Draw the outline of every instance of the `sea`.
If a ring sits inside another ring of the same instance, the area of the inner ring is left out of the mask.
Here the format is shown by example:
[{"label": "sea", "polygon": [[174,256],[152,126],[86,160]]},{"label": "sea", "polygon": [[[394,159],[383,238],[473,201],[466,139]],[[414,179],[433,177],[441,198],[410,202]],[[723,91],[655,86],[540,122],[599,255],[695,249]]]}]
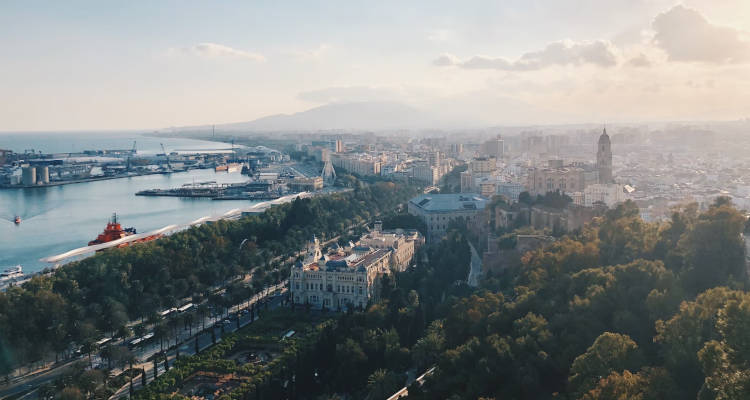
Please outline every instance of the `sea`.
[{"label": "sea", "polygon": [[[236,208],[246,207],[257,202],[243,200],[215,201],[210,199],[134,196],[137,191],[156,188],[165,189],[178,187],[184,184],[211,181],[222,183],[245,182],[248,178],[238,172],[228,173],[204,169],[169,174],[151,175],[30,189],[0,189],[0,271],[20,264],[26,274],[33,273],[52,266],[39,260],[84,246],[102,232],[114,212],[124,227],[134,227],[139,232],[146,232],[172,224],[183,224],[205,216],[219,215]],[[224,152],[232,149],[230,144],[190,139],[150,137],[138,132],[46,132],[22,133],[0,132],[0,149],[8,149],[18,152],[29,150],[46,153],[60,153],[107,149],[131,149],[135,140],[138,155],[161,153],[161,143],[167,152]],[[19,226],[12,222],[17,214],[23,219]]]}]

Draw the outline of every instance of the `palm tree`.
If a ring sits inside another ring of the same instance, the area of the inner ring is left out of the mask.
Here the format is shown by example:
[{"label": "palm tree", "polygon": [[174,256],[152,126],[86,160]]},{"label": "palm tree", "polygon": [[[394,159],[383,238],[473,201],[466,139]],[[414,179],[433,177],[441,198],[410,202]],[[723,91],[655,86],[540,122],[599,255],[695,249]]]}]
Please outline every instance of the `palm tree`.
[{"label": "palm tree", "polygon": [[374,400],[387,398],[397,390],[399,386],[396,376],[391,372],[384,369],[378,369],[369,376],[367,386],[369,393],[369,398]]},{"label": "palm tree", "polygon": [[197,308],[197,313],[199,320],[202,324],[202,329],[205,330],[205,320],[209,313],[209,308],[208,304],[203,303],[205,304],[200,304]]},{"label": "palm tree", "polygon": [[96,351],[97,347],[96,342],[95,342],[92,337],[91,339],[87,339],[84,343],[81,349],[84,353],[87,353],[89,361],[90,367],[91,368],[93,368],[92,355],[93,352]]},{"label": "palm tree", "polygon": [[167,326],[163,323],[158,323],[154,328],[154,336],[159,339],[160,345],[160,350],[163,351],[163,342],[164,338],[166,338],[169,332],[169,330]]},{"label": "palm tree", "polygon": [[193,325],[195,322],[195,311],[191,311],[186,314],[185,313],[184,320],[185,324],[188,326],[189,332],[189,336],[192,336],[192,329]]}]

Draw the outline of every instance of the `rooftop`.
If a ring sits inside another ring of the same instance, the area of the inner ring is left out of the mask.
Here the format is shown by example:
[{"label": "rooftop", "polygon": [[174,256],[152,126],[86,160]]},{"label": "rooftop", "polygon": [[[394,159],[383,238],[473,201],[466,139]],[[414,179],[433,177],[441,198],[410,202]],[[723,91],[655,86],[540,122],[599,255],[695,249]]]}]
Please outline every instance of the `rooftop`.
[{"label": "rooftop", "polygon": [[410,203],[419,208],[429,212],[446,211],[473,210],[480,210],[484,208],[488,200],[480,195],[472,193],[459,193],[457,194],[424,194],[411,199]]}]

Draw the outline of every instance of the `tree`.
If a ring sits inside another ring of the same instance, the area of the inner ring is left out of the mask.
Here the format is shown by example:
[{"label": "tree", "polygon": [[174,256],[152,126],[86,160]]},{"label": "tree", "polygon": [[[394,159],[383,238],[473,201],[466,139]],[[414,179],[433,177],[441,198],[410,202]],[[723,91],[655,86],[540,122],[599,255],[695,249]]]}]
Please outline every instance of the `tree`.
[{"label": "tree", "polygon": [[719,312],[716,324],[720,339],[708,341],[698,353],[698,358],[706,376],[703,386],[700,391],[700,398],[723,399],[745,398],[750,391],[750,340],[750,295],[744,294],[742,299],[729,300]]},{"label": "tree", "polygon": [[677,391],[675,382],[671,380],[668,372],[662,368],[653,368],[647,367],[636,373],[632,373],[627,370],[621,372],[613,372],[608,376],[600,379],[596,386],[581,397],[582,400],[608,400],[612,399],[645,400],[666,400],[674,398]]},{"label": "tree", "polygon": [[344,343],[336,346],[336,358],[340,361],[337,372],[337,377],[343,388],[347,389],[351,389],[359,376],[363,374],[363,368],[367,361],[367,357],[358,343],[349,337]]},{"label": "tree", "polygon": [[367,382],[368,398],[372,400],[379,400],[386,399],[399,389],[400,385],[397,377],[393,372],[383,369],[378,369],[369,376]]},{"label": "tree", "polygon": [[636,343],[628,336],[615,333],[605,332],[598,337],[585,353],[575,359],[570,370],[570,380],[572,391],[581,395],[592,389],[601,378],[609,376],[613,372],[628,370],[638,370],[644,361]]},{"label": "tree", "polygon": [[80,350],[88,355],[89,364],[90,368],[93,368],[92,353],[96,351],[97,347],[96,343],[93,338],[92,338],[85,341]]},{"label": "tree", "polygon": [[693,302],[683,302],[680,306],[679,311],[666,321],[656,321],[657,334],[653,340],[661,345],[661,351],[665,366],[679,384],[678,388],[684,396],[692,396],[698,392],[705,379],[705,367],[698,357],[698,352],[704,347],[707,342],[720,339],[720,334],[716,327],[716,322],[719,318],[719,312],[730,300],[741,300],[743,296],[742,292],[730,290],[726,288],[714,288],[700,294]]},{"label": "tree", "polygon": [[84,390],[86,394],[84,396],[88,398],[96,389],[96,388],[102,384],[104,380],[104,376],[101,370],[92,369],[84,372],[81,375],[77,380],[78,387]]},{"label": "tree", "polygon": [[154,336],[159,340],[160,346],[160,351],[163,351],[164,347],[163,346],[163,342],[167,337],[168,339],[169,331],[169,327],[167,327],[165,323],[160,323],[154,327]]},{"label": "tree", "polygon": [[60,394],[60,400],[81,400],[85,399],[84,395],[81,392],[77,387],[65,387]]},{"label": "tree", "polygon": [[693,227],[680,241],[680,246],[683,250],[685,255],[685,269],[682,278],[685,286],[691,293],[695,294],[710,288],[727,284],[744,284],[747,280],[747,275],[745,261],[745,245],[741,235],[745,227],[745,217],[724,200],[717,199],[716,203],[710,207],[708,211],[699,216]]}]

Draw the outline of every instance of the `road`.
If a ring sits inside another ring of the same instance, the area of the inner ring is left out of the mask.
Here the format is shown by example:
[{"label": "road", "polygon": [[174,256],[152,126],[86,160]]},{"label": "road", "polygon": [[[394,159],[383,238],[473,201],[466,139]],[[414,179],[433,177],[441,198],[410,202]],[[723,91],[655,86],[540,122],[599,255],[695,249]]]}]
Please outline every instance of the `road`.
[{"label": "road", "polygon": [[[207,329],[207,332],[201,332],[186,339],[180,344],[179,348],[180,356],[186,356],[195,354],[196,340],[200,351],[202,351],[213,345],[211,338],[211,330],[213,330],[218,344],[223,336],[237,331],[237,313],[230,315],[231,322],[225,325],[222,334],[221,321],[212,327]],[[136,369],[144,368],[146,372],[147,383],[154,381],[153,366],[153,361],[148,361],[132,366]],[[270,310],[275,309],[281,306],[283,296],[273,296],[269,299],[268,308]],[[116,399],[128,396],[130,391],[129,383],[118,390],[110,399]],[[239,314],[240,328],[252,323],[250,319],[250,314]],[[171,367],[176,360],[176,353],[174,349],[167,351],[168,362]],[[158,363],[157,376],[165,373],[163,357]],[[133,382],[133,389],[138,390],[142,385],[142,377],[138,376]],[[256,317],[256,321],[263,317]]]},{"label": "road", "polygon": [[[14,383],[0,390],[0,399],[19,394],[53,381],[69,370],[78,361],[89,362],[86,354],[82,356],[28,378]],[[211,343],[210,331],[201,334],[199,329],[193,329],[191,334],[190,330],[179,330],[176,340],[181,343],[180,354],[194,354],[195,338],[197,337],[201,349],[208,347]],[[157,340],[149,345],[133,352],[137,360],[145,360],[162,350]],[[244,309],[249,307],[264,297],[262,293],[258,293],[247,302],[232,307],[230,315],[236,315]],[[281,297],[271,295],[272,299],[268,306],[276,308],[280,303]],[[270,287],[264,292],[273,293],[276,289],[280,289],[286,284],[286,280],[279,284]],[[241,316],[241,327],[249,323],[249,314]],[[236,320],[229,326],[225,327],[225,331],[232,332],[236,329]],[[98,356],[92,356],[92,363],[96,365],[102,362]],[[215,322],[208,316],[205,321],[207,328]],[[203,327],[203,321],[199,321],[194,325]],[[221,329],[216,326],[215,331],[220,333]],[[183,350],[186,346],[190,349]],[[217,339],[222,335],[218,334]]]},{"label": "road", "polygon": [[478,286],[479,280],[481,273],[482,262],[481,258],[476,250],[473,245],[469,243],[471,254],[470,271],[467,280],[468,285],[474,287]]}]

